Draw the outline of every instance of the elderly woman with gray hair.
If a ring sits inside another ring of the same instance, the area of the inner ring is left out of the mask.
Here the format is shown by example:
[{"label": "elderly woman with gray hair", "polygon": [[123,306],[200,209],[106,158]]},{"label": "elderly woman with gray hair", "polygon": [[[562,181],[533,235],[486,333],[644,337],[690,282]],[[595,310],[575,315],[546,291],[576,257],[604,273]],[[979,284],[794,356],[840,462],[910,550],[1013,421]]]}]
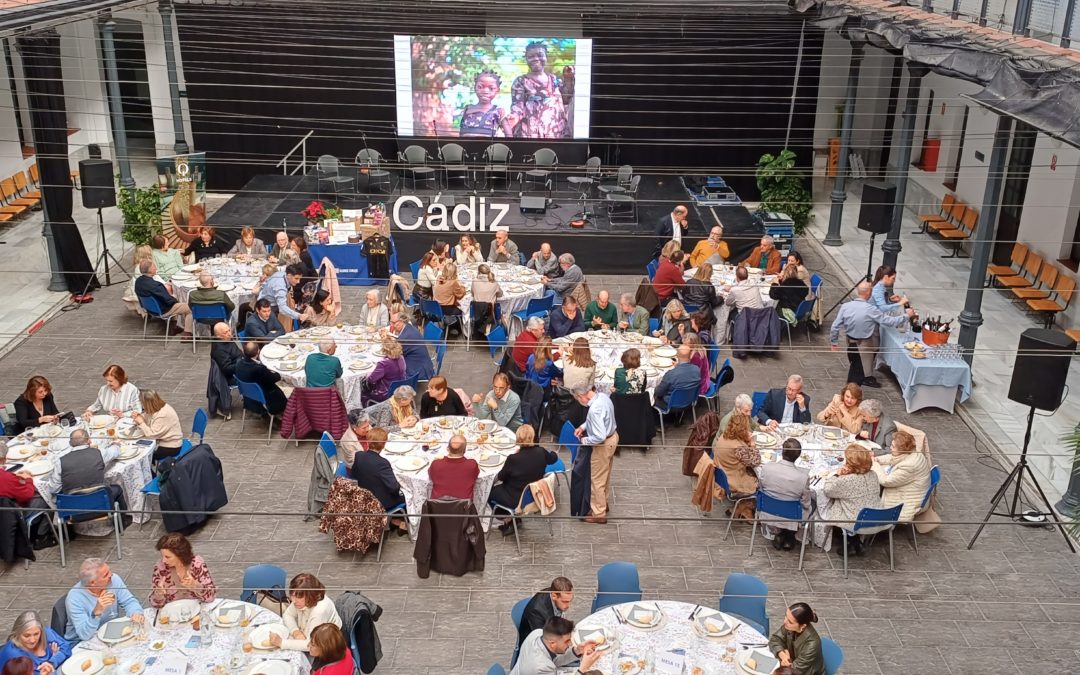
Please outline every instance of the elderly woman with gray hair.
[{"label": "elderly woman with gray hair", "polygon": [[736,395],[733,409],[726,414],[721,419],[718,429],[722,431],[726,429],[729,423],[731,418],[735,413],[739,413],[750,416],[750,428],[752,432],[758,431],[760,426],[756,418],[751,413],[753,410],[753,400],[751,396],[744,393]]},{"label": "elderly woman with gray hair", "polygon": [[18,615],[7,641],[0,650],[0,663],[6,663],[12,659],[19,657],[29,658],[33,664],[35,672],[39,675],[50,675],[58,671],[63,662],[71,656],[72,646],[65,638],[43,623],[36,611],[27,611]]},{"label": "elderly woman with gray hair", "polygon": [[874,451],[874,455],[883,455],[888,453],[892,443],[892,438],[897,429],[895,422],[884,412],[881,402],[875,399],[864,399],[858,407],[863,419],[862,427],[857,435],[858,439],[868,440],[879,445],[880,449]]},{"label": "elderly woman with gray hair", "polygon": [[372,426],[386,429],[397,428],[409,428],[415,426],[420,419],[416,405],[416,392],[414,388],[408,385],[402,385],[395,390],[387,400],[369,407],[364,410],[368,415]]},{"label": "elderly woman with gray hair", "polygon": [[389,315],[388,308],[380,302],[379,293],[377,290],[368,290],[365,299],[365,304],[360,307],[359,314],[358,325],[367,327],[372,330],[387,327],[389,324]]}]

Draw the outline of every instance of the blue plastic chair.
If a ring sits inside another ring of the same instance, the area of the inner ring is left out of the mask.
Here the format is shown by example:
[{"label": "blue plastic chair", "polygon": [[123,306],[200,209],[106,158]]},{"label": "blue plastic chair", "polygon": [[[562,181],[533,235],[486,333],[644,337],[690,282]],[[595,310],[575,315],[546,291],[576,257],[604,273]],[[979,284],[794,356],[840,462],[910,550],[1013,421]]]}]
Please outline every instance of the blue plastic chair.
[{"label": "blue plastic chair", "polygon": [[507,671],[498,663],[493,663],[485,675],[506,675]]},{"label": "blue plastic chair", "polygon": [[713,344],[706,344],[705,346],[708,362],[709,372],[711,373],[715,371],[715,367],[720,353],[720,349],[719,345]]},{"label": "blue plastic chair", "polygon": [[687,314],[694,314],[700,309],[700,305],[695,305],[687,303],[684,303],[684,308]]},{"label": "blue plastic chair", "polygon": [[660,329],[661,323],[660,319],[656,318],[649,318],[649,335],[651,336]]},{"label": "blue plastic chair", "polygon": [[[237,378],[236,382],[239,392],[244,399],[249,399],[260,404],[270,417],[270,422],[268,428],[267,445],[270,445],[271,436],[275,417],[268,409],[265,396],[260,386],[256,384],[243,381]],[[243,434],[246,423],[246,413],[247,409],[245,405],[242,414],[242,425],[241,434]]]},{"label": "blue plastic chair", "polygon": [[407,513],[407,506],[405,502],[401,502],[387,511],[387,519],[381,535],[379,546],[377,552],[376,562],[380,562],[383,545],[391,527],[390,520],[390,516],[397,515],[405,516]]},{"label": "blue plastic chair", "polygon": [[576,429],[570,421],[566,421],[560,431],[558,444],[567,448],[571,457],[571,469],[574,464],[580,447],[580,440],[575,434]]},{"label": "blue plastic chair", "polygon": [[711,401],[717,400],[716,411],[719,412],[718,400],[720,389],[734,381],[735,376],[734,371],[729,358],[724,363],[711,381],[709,387],[701,397],[705,399],[710,411],[713,407]]},{"label": "blue plastic chair", "polygon": [[719,602],[718,610],[736,616],[766,636],[770,636],[769,621],[766,605],[768,586],[764,581],[750,574],[732,572],[728,575]]},{"label": "blue plastic chair", "polygon": [[751,417],[756,418],[758,413],[765,403],[767,396],[767,392],[752,392],[752,401],[753,403],[751,411]]},{"label": "blue plastic chair", "polygon": [[650,281],[653,281],[658,269],[659,263],[657,259],[654,259],[648,262],[646,266],[647,275]]},{"label": "blue plastic chair", "polygon": [[409,264],[409,268],[411,272],[414,284],[418,278],[420,266],[422,261],[418,260]]},{"label": "blue plastic chair", "polygon": [[640,601],[642,597],[638,571],[634,563],[624,562],[614,562],[603,565],[597,572],[598,588],[597,593],[592,604],[592,614],[605,607],[624,603]]},{"label": "blue plastic chair", "polygon": [[236,332],[237,339],[241,344],[247,341],[247,335],[245,330],[241,329]]},{"label": "blue plastic chair", "polygon": [[835,675],[839,670],[844,660],[844,653],[841,647],[833,640],[825,636],[821,636],[821,648],[826,675]]},{"label": "blue plastic chair", "polygon": [[[926,511],[931,498],[939,483],[941,478],[941,473],[938,465],[934,465],[931,469],[930,474],[930,484],[915,515],[919,514]],[[908,523],[910,527],[912,535],[912,541],[916,556],[918,553],[917,536],[914,519]]]},{"label": "blue plastic chair", "polygon": [[256,592],[260,590],[274,592],[280,591],[280,597],[284,599],[287,583],[287,574],[285,570],[277,565],[267,564],[259,564],[245,568],[242,583],[241,601],[252,603],[257,603]]},{"label": "blue plastic chair", "polygon": [[445,333],[439,325],[430,322],[424,325],[423,339],[433,347],[445,340]]},{"label": "blue plastic chair", "polygon": [[419,377],[419,373],[416,373],[410,377],[390,383],[388,390],[388,398],[393,395],[397,388],[404,386],[411,386],[416,391],[418,387]]},{"label": "blue plastic chair", "polygon": [[[191,304],[190,307],[192,319],[192,346],[193,354],[196,353],[196,346],[198,331],[198,326],[203,325],[204,321],[224,322],[228,323],[229,319],[229,313],[226,307],[223,303],[218,303],[214,304]],[[213,336],[208,325],[208,332]]]},{"label": "blue plastic chair", "polygon": [[505,327],[500,324],[493,328],[487,337],[488,347],[493,360],[498,363],[497,355],[500,349],[505,348],[508,343],[508,335]]},{"label": "blue plastic chair", "polygon": [[145,340],[148,320],[151,317],[165,321],[165,340],[167,343],[169,335],[172,317],[168,317],[164,316],[164,311],[156,298],[145,296],[137,296],[140,305],[146,313],[144,317],[144,328],[143,337]]},{"label": "blue plastic chair", "polygon": [[62,567],[66,567],[65,540],[70,541],[67,529],[68,524],[77,517],[81,523],[92,513],[101,513],[101,517],[111,518],[116,541],[118,559],[122,559],[121,540],[122,526],[118,503],[113,502],[107,487],[101,487],[95,490],[76,494],[55,492],[56,522]]},{"label": "blue plastic chair", "polygon": [[435,373],[436,375],[440,374],[444,359],[448,348],[445,342],[436,346],[435,355]]},{"label": "blue plastic chair", "polygon": [[759,524],[770,519],[762,519],[763,515],[773,516],[773,520],[778,518],[797,522],[799,527],[804,529],[803,538],[800,549],[799,564],[798,569],[802,571],[806,545],[810,537],[809,532],[809,525],[813,515],[812,511],[804,520],[802,504],[799,500],[785,500],[774,498],[760,490],[756,494],[756,511],[748,556],[753,556],[754,544]]},{"label": "blue plastic chair", "polygon": [[696,422],[696,411],[695,404],[697,400],[700,388],[698,384],[691,387],[687,387],[673,390],[669,393],[664,407],[657,405],[652,406],[659,414],[662,438],[662,443],[666,444],[666,437],[664,423],[664,415],[674,411],[684,410],[690,408],[692,411],[694,421]]},{"label": "blue plastic chair", "polygon": [[[714,483],[723,490],[727,499],[732,502],[732,513],[737,508],[739,503],[755,499],[756,495],[752,493],[733,493],[726,472],[721,468],[715,466],[714,473]],[[734,518],[728,518],[728,522],[725,533],[722,539],[726,539],[730,533],[733,543],[736,543],[732,529]],[[712,453],[708,452],[709,456],[712,457]]]},{"label": "blue plastic chair", "polygon": [[192,432],[193,437],[197,435],[199,439],[199,443],[203,443],[205,433],[208,423],[208,413],[200,406],[196,411],[193,421]]},{"label": "blue plastic chair", "polygon": [[[525,609],[531,599],[531,595],[518,601],[512,607],[510,612],[513,625],[516,630],[520,630],[521,625]],[[515,646],[510,664],[511,670],[517,662],[520,646],[515,635]],[[499,667],[501,672],[506,673]]]},{"label": "blue plastic chair", "polygon": [[[338,455],[336,444],[333,438],[328,432],[324,431],[319,442],[319,448],[326,456],[333,465]],[[335,471],[335,477],[348,477],[347,468],[344,461],[337,460],[337,465]]]},{"label": "blue plastic chair", "polygon": [[540,298],[533,298],[529,300],[525,309],[513,313],[513,317],[520,319],[523,323],[533,316],[538,316],[543,318],[547,317],[553,307],[554,295],[546,295]]},{"label": "blue plastic chair", "polygon": [[894,562],[893,531],[898,523],[899,516],[903,507],[902,503],[887,509],[875,509],[867,507],[860,510],[851,529],[841,528],[844,539],[843,543],[844,573],[845,579],[848,575],[848,556],[847,537],[852,536],[858,536],[860,532],[875,535],[879,532],[884,531],[888,533],[889,545],[890,570],[895,571]]}]

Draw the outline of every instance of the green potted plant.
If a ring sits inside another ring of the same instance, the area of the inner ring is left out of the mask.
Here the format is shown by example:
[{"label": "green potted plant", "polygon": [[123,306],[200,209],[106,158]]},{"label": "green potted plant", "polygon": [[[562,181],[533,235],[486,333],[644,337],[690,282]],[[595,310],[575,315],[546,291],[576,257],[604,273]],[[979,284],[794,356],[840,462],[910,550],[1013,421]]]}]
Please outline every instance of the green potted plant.
[{"label": "green potted plant", "polygon": [[161,215],[163,208],[161,196],[157,185],[151,187],[133,188],[129,189],[119,188],[118,193],[117,205],[124,217],[124,223],[121,235],[123,240],[137,246],[150,244],[152,237],[162,232]]},{"label": "green potted plant", "polygon": [[796,168],[796,154],[787,148],[775,156],[767,152],[759,160],[755,176],[761,199],[759,210],[784,213],[791,217],[796,234],[802,234],[811,219],[812,195],[805,185],[805,175]]}]

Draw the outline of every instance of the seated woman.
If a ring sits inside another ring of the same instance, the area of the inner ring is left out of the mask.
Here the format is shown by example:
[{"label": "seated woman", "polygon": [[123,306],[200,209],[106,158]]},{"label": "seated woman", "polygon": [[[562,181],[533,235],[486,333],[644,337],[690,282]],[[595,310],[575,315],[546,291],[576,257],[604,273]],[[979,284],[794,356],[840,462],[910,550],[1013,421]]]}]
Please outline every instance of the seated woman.
[{"label": "seated woman", "polygon": [[710,308],[704,308],[688,316],[690,321],[677,324],[674,338],[670,338],[671,344],[683,344],[686,335],[697,335],[703,345],[710,345],[715,344],[712,335],[712,329],[715,324],[715,316]]},{"label": "seated woman", "polygon": [[800,303],[805,300],[809,290],[808,285],[799,278],[797,265],[788,265],[783,268],[775,283],[770,287],[769,296],[776,301],[776,309],[788,323],[795,321],[795,313]]},{"label": "seated woman", "polygon": [[859,407],[863,397],[862,388],[856,383],[846,383],[840,394],[834,395],[831,401],[818,415],[819,422],[833,426],[839,427],[852,434],[857,434],[862,430],[863,416]]},{"label": "seated woman", "polygon": [[812,624],[817,622],[818,618],[808,604],[800,602],[788,606],[782,626],[770,637],[768,646],[771,652],[779,659],[781,666],[790,667],[801,675],[826,675],[820,637]]},{"label": "seated woman", "polygon": [[455,247],[455,257],[457,264],[461,265],[473,263],[474,264],[484,263],[484,257],[479,245],[473,237],[467,233],[461,235],[459,242]]},{"label": "seated woman", "polygon": [[311,633],[308,652],[313,659],[312,670],[313,675],[353,675],[355,667],[351,651],[348,647],[342,633],[342,629],[332,623],[327,623],[317,626]]},{"label": "seated woman", "polygon": [[365,303],[360,308],[357,324],[366,327],[371,330],[388,327],[389,323],[389,313],[387,307],[381,303],[378,291],[373,289],[366,292]]},{"label": "seated woman", "polygon": [[106,384],[101,387],[94,403],[85,410],[84,415],[85,420],[98,413],[108,414],[119,416],[125,413],[141,410],[138,389],[127,380],[126,374],[121,366],[113,364],[107,367],[103,373]]},{"label": "seated woman", "polygon": [[592,359],[589,341],[584,336],[575,339],[568,353],[564,353],[563,385],[566,389],[573,390],[581,386],[593,387],[595,380],[596,362]]},{"label": "seated woman", "polygon": [[433,252],[429,251],[422,256],[419,266],[417,279],[414,279],[413,293],[417,300],[433,299],[433,292],[434,286],[438,279],[439,269],[438,258]]},{"label": "seated woman", "polygon": [[50,383],[45,377],[35,375],[28,380],[25,390],[14,402],[16,421],[10,433],[15,436],[28,429],[42,425],[56,422],[59,417],[59,410],[55,404]]},{"label": "seated woman", "polygon": [[267,257],[267,250],[263,241],[255,237],[255,232],[252,227],[246,226],[241,230],[240,237],[229,251],[229,255],[240,255],[250,257]]},{"label": "seated woman", "polygon": [[304,277],[314,277],[316,274],[316,268],[304,237],[302,236],[296,236],[290,242],[290,248],[296,252],[300,263],[304,269]]},{"label": "seated woman", "polygon": [[333,313],[333,309],[328,291],[322,290],[318,290],[313,296],[301,314],[300,320],[302,325],[306,327],[322,326],[324,327],[337,325],[337,316]]},{"label": "seated woman", "polygon": [[[828,499],[818,505],[819,513],[821,521],[838,521],[831,524],[828,528],[832,533],[834,541],[840,542],[836,547],[837,554],[843,556],[843,537],[840,527],[851,529],[859,512],[864,508],[879,508],[881,490],[877,476],[872,470],[873,464],[873,457],[870,451],[859,445],[851,444],[844,451],[845,462],[836,473],[825,477],[823,484],[823,492]],[[847,538],[852,555],[863,555],[864,548],[860,538],[855,536]],[[816,543],[825,544],[824,536],[821,541]]]},{"label": "seated woman", "polygon": [[881,450],[875,450],[873,454],[880,455],[888,453],[892,443],[892,437],[897,430],[896,423],[883,410],[881,402],[875,399],[864,399],[860,404],[860,410],[863,420],[862,428],[856,436],[861,439],[868,440],[879,445]]},{"label": "seated woman", "polygon": [[159,445],[153,454],[152,461],[155,463],[165,458],[174,456],[179,453],[183,443],[183,432],[177,413],[173,407],[162,400],[158,393],[154,390],[147,389],[140,392],[140,398],[141,412],[134,412],[132,416],[145,438],[157,440]]},{"label": "seated woman", "polygon": [[159,609],[169,603],[180,599],[192,599],[201,603],[212,602],[216,596],[216,588],[213,580],[202,557],[193,553],[191,543],[183,534],[171,533],[160,537],[156,544],[156,549],[161,553],[161,558],[154,566],[149,597],[150,605]]},{"label": "seated woman", "polygon": [[789,252],[786,261],[785,270],[788,266],[795,268],[795,276],[807,286],[808,292],[805,299],[809,300],[813,299],[812,284],[812,276],[805,265],[801,254],[794,250]]},{"label": "seated woman", "polygon": [[660,330],[654,332],[654,337],[666,337],[673,341],[679,337],[678,325],[683,324],[689,324],[690,318],[683,305],[678,299],[672,299],[664,309],[661,320],[661,326]]},{"label": "seated woman", "polygon": [[466,294],[466,290],[458,278],[457,265],[451,260],[444,263],[433,288],[433,298],[441,306],[444,316],[461,316],[462,311],[458,303]]},{"label": "seated woman", "polygon": [[679,293],[686,304],[695,305],[702,309],[711,309],[723,304],[723,299],[718,296],[715,287],[712,282],[713,266],[708,263],[703,263],[697,267],[693,276],[683,287]]},{"label": "seated woman", "polygon": [[391,396],[383,402],[373,405],[365,410],[369,416],[372,426],[386,428],[407,428],[415,426],[418,421],[418,415],[415,405],[416,393],[412,386],[404,385],[397,388]]},{"label": "seated woman", "polygon": [[453,390],[448,387],[448,383],[445,377],[438,375],[431,378],[428,382],[426,390],[421,396],[420,407],[420,419],[442,416],[467,416],[468,412],[460,396]]},{"label": "seated woman", "polygon": [[36,611],[25,611],[17,616],[7,642],[0,650],[0,663],[7,664],[20,658],[27,659],[31,667],[30,672],[35,672],[39,675],[51,675],[58,672],[62,663],[71,656],[72,646],[65,638],[43,623]]},{"label": "seated woman", "polygon": [[472,283],[471,290],[472,299],[471,310],[473,318],[472,329],[473,337],[477,339],[485,339],[485,329],[488,324],[495,325],[495,305],[504,294],[494,275],[487,264],[483,263],[478,266],[476,275]]},{"label": "seated woman", "polygon": [[704,395],[711,383],[710,376],[710,371],[707,354],[704,345],[698,335],[694,333],[689,333],[683,337],[682,344],[689,346],[691,349],[691,358],[690,363],[698,368],[700,372],[701,378],[699,389],[699,394]]},{"label": "seated woman", "polygon": [[[491,490],[489,499],[505,506],[516,507],[524,489],[530,484],[543,478],[547,466],[558,459],[557,454],[537,444],[535,429],[529,424],[523,424],[516,430],[516,441],[520,449],[507,458],[497,477],[497,483]],[[504,536],[511,534],[513,530],[510,518],[505,518],[499,528]]]},{"label": "seated woman", "polygon": [[563,371],[556,367],[552,358],[552,339],[545,335],[539,339],[534,353],[529,356],[526,363],[525,376],[542,387],[546,394],[550,389],[553,381],[563,377]]},{"label": "seated woman", "polygon": [[[0,675],[34,675],[35,671],[35,667],[33,661],[29,658],[25,656],[17,656],[3,663],[2,671],[0,669]],[[51,673],[56,671],[47,671]]]},{"label": "seated woman", "polygon": [[[752,441],[751,420],[749,416],[737,411],[730,416],[726,427],[717,436],[713,444],[713,462],[716,467],[723,470],[727,476],[730,487],[733,493],[752,494],[758,490],[759,483],[755,470],[761,463],[761,458]],[[750,501],[740,503],[732,517],[739,518],[752,518],[754,513],[754,508]]]},{"label": "seated woman", "polygon": [[389,387],[392,383],[406,378],[406,366],[401,345],[396,339],[389,335],[382,340],[381,352],[384,358],[380,360],[364,383],[363,397],[365,405],[368,405],[386,400],[389,392]]},{"label": "seated woman", "polygon": [[274,647],[290,650],[308,651],[311,633],[318,627],[327,623],[332,624],[340,631],[342,623],[333,601],[326,596],[325,588],[321,581],[312,574],[302,573],[293,577],[288,586],[288,595],[291,601],[282,615],[282,622],[289,634],[284,640],[272,632],[269,638]]},{"label": "seated woman", "polygon": [[898,504],[904,504],[899,517],[900,522],[910,522],[916,515],[930,485],[930,472],[933,465],[928,454],[916,446],[915,438],[910,433],[900,430],[893,435],[891,454],[874,457],[873,471],[883,489],[881,495],[881,508],[890,508]]},{"label": "seated woman", "polygon": [[615,372],[613,392],[617,394],[634,394],[645,393],[647,386],[647,375],[640,365],[641,353],[637,348],[631,348],[624,351],[621,357],[621,366],[617,368]]},{"label": "seated woman", "polygon": [[195,262],[200,262],[207,259],[216,257],[227,254],[228,246],[217,237],[214,228],[206,226],[200,228],[198,238],[192,241],[184,251],[184,256],[194,255]]}]

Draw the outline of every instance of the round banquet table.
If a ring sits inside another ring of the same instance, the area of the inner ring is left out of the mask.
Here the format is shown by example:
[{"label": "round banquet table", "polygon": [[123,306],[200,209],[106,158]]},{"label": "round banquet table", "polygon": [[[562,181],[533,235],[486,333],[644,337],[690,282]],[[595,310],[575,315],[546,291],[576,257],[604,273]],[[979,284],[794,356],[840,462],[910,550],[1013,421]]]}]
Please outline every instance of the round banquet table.
[{"label": "round banquet table", "polygon": [[[213,274],[217,288],[226,292],[237,308],[243,303],[251,301],[254,297],[254,289],[261,274],[262,267],[268,262],[266,258],[242,259],[231,257],[205,259],[199,263],[186,265],[171,278],[176,296],[178,301],[187,303],[191,291],[199,287],[199,276],[204,270]],[[230,321],[235,325],[237,316],[235,308]]]},{"label": "round banquet table", "polygon": [[279,337],[260,351],[260,361],[270,369],[280,374],[284,383],[293,387],[306,387],[305,363],[308,355],[317,352],[319,340],[330,338],[337,343],[336,357],[342,362],[343,374],[337,384],[347,409],[364,408],[361,398],[364,382],[373,371],[381,357],[379,332],[370,330],[366,326],[338,324],[338,327],[317,327],[299,330]]},{"label": "round banquet table", "polygon": [[[124,492],[129,510],[138,512],[131,514],[135,523],[145,523],[150,517],[144,513],[145,497],[141,490],[152,479],[151,461],[158,444],[154,439],[142,445],[136,443],[144,434],[127,415],[119,419],[103,414],[89,423],[80,418],[78,424],[67,428],[52,424],[32,428],[9,441],[8,462],[26,462],[25,468],[33,473],[35,485],[39,494],[51,507],[55,507],[54,495],[62,488],[59,467],[60,459],[71,451],[68,435],[76,428],[82,428],[90,434],[92,447],[117,445],[120,454],[116,460],[107,464],[105,468],[106,483],[119,485]],[[113,532],[111,520],[97,520],[73,524],[77,533],[90,536],[109,536]],[[38,454],[23,458],[16,448],[30,446]],[[41,444],[48,441],[47,449]],[[45,456],[39,453],[46,449]]]},{"label": "round banquet table", "polygon": [[[447,455],[447,443],[455,433],[462,432],[467,441],[466,457],[476,460],[480,465],[480,474],[476,481],[472,500],[486,532],[491,509],[488,505],[489,495],[507,456],[516,452],[515,433],[490,421],[458,416],[443,416],[424,419],[414,428],[391,431],[382,455],[389,460],[402,490],[409,514],[419,514],[430,495],[432,484],[427,471],[431,461]],[[408,518],[410,537],[416,539],[420,522],[419,515]],[[494,431],[482,432],[480,424],[494,425]]]},{"label": "round banquet table", "polygon": [[[589,341],[592,358],[596,363],[596,378],[595,382],[597,389],[607,392],[614,386],[615,371],[621,366],[621,356],[627,349],[635,348],[642,352],[641,361],[647,377],[646,385],[651,400],[655,388],[665,373],[675,366],[675,347],[668,345],[663,345],[659,338],[642,336],[634,332],[602,330],[577,332],[552,341],[563,355],[577,338],[583,337]],[[561,370],[565,363],[561,356],[554,362]]]},{"label": "round banquet table", "polygon": [[[543,297],[544,287],[540,280],[540,276],[533,270],[524,266],[507,263],[487,263],[499,284],[503,294],[499,302],[504,320],[508,320],[513,313],[525,309],[530,299]],[[458,266],[459,279],[466,290],[466,294],[458,304],[462,311],[465,332],[471,330],[470,308],[472,300],[471,287],[480,263],[468,263]]]},{"label": "round banquet table", "polygon": [[[306,654],[300,651],[275,649],[267,650],[256,649],[249,653],[242,652],[242,642],[245,631],[266,624],[281,624],[281,618],[269,610],[256,605],[235,600],[218,600],[200,605],[205,613],[213,613],[221,603],[245,607],[252,617],[251,623],[246,629],[238,626],[226,628],[214,625],[212,629],[212,645],[189,646],[189,641],[197,634],[188,623],[155,624],[154,620],[160,610],[147,607],[144,611],[147,636],[145,640],[135,637],[119,644],[107,645],[97,637],[79,644],[69,660],[77,660],[81,651],[86,650],[107,654],[110,650],[117,659],[117,666],[112,672],[126,674],[133,663],[145,664],[149,658],[156,657],[156,664],[142,672],[165,672],[161,663],[171,657],[187,658],[188,672],[211,675],[218,666],[224,669],[217,672],[240,675],[262,660],[279,660],[288,662],[292,667],[294,675],[307,675],[310,671],[310,664]],[[151,647],[160,641],[165,646],[157,651]]]},{"label": "round banquet table", "polygon": [[[724,290],[724,286],[734,286],[737,282],[735,275],[736,266],[726,265],[714,265],[711,280],[719,298],[726,299],[728,292]],[[749,280],[757,284],[764,307],[773,307],[776,303],[769,295],[770,287],[777,276],[762,274],[760,270],[754,269],[749,269]],[[713,336],[718,343],[727,341],[728,322],[731,308],[723,303],[714,309],[717,325],[716,331],[719,335]],[[684,280],[690,280],[696,272],[696,268],[690,268],[684,272]]]},{"label": "round banquet table", "polygon": [[[579,632],[595,628],[605,628],[608,635],[613,635],[615,643],[594,667],[603,672],[618,675],[635,673],[681,673],[697,675],[715,675],[731,673],[746,674],[736,662],[738,653],[755,646],[766,652],[768,638],[731,615],[725,615],[729,621],[737,624],[736,629],[727,635],[720,637],[704,637],[696,631],[690,617],[695,613],[715,611],[688,603],[662,600],[654,602],[627,603],[606,607],[581,620],[574,631],[574,642],[579,643]],[[656,604],[665,617],[658,628],[640,629],[623,622],[629,617],[635,605],[649,605]],[[664,670],[664,662],[684,665],[682,670]],[[643,661],[645,668],[638,669]]]}]

